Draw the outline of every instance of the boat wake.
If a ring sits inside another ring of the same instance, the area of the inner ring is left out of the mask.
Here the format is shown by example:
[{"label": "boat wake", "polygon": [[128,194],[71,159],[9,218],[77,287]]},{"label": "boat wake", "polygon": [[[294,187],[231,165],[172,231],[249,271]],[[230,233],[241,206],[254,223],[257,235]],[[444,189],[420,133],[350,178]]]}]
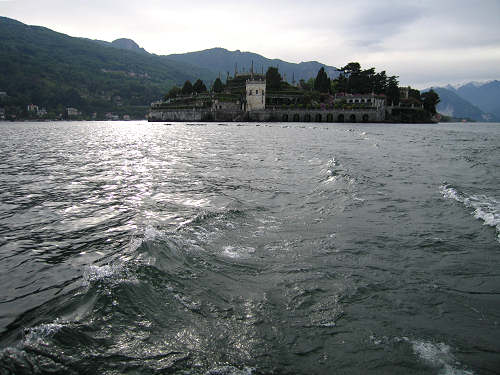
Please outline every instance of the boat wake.
[{"label": "boat wake", "polygon": [[440,191],[443,197],[447,199],[451,199],[461,203],[467,208],[472,209],[475,218],[483,221],[485,226],[486,225],[496,228],[497,232],[497,239],[500,243],[500,202],[494,198],[489,197],[485,195],[469,195],[458,191],[450,185],[445,184],[440,187]]}]

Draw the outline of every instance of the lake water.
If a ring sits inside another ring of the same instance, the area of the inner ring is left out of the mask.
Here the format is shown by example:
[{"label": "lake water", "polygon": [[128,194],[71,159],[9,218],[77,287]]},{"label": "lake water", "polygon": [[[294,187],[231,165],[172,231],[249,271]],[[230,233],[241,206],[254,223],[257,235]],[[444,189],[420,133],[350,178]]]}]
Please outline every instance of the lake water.
[{"label": "lake water", "polygon": [[49,122],[45,123],[0,123],[0,374],[470,374],[500,374],[500,124],[321,124],[305,123],[197,124],[129,122]]}]

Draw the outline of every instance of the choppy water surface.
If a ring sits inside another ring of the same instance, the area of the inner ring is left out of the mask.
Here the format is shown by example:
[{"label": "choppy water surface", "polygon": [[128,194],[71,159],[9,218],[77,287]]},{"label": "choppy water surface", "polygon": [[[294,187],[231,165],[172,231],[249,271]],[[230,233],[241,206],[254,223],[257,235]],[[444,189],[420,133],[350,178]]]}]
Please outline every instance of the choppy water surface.
[{"label": "choppy water surface", "polygon": [[500,374],[500,124],[398,125],[366,124],[215,124],[81,123],[0,123],[0,374],[362,374]]}]

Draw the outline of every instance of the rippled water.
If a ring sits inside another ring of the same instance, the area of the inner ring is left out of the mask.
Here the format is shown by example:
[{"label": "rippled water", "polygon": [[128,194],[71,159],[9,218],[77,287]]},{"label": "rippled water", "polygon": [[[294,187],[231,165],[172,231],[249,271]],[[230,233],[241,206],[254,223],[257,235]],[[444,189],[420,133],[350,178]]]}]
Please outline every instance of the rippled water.
[{"label": "rippled water", "polygon": [[362,374],[499,374],[500,366],[500,124],[395,125],[381,124],[214,124],[82,123],[0,123],[0,374]]}]

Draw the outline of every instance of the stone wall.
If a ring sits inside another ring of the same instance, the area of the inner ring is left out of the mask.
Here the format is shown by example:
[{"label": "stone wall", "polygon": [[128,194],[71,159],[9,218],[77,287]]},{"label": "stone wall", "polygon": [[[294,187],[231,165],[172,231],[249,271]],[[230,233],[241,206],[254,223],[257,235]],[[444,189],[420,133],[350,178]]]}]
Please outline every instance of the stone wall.
[{"label": "stone wall", "polygon": [[244,112],[238,110],[236,111],[204,109],[179,109],[175,110],[173,109],[169,110],[163,109],[165,110],[152,110],[148,117],[148,121],[153,122],[161,122],[165,121],[178,122],[182,122],[201,121],[206,122],[215,121],[230,122],[243,118]]},{"label": "stone wall", "polygon": [[382,107],[381,109],[351,110],[294,110],[290,109],[276,110],[266,110],[249,112],[249,121],[276,122],[355,122],[381,122],[385,121],[385,111]]},{"label": "stone wall", "polygon": [[204,109],[164,110],[156,110],[150,112],[149,121],[167,121],[178,122],[201,121],[220,121],[224,122],[239,121],[283,122],[326,122],[330,123],[339,122],[383,122],[386,120],[384,107],[379,109],[351,110],[302,110],[284,109],[270,110],[272,109],[248,112]]}]

